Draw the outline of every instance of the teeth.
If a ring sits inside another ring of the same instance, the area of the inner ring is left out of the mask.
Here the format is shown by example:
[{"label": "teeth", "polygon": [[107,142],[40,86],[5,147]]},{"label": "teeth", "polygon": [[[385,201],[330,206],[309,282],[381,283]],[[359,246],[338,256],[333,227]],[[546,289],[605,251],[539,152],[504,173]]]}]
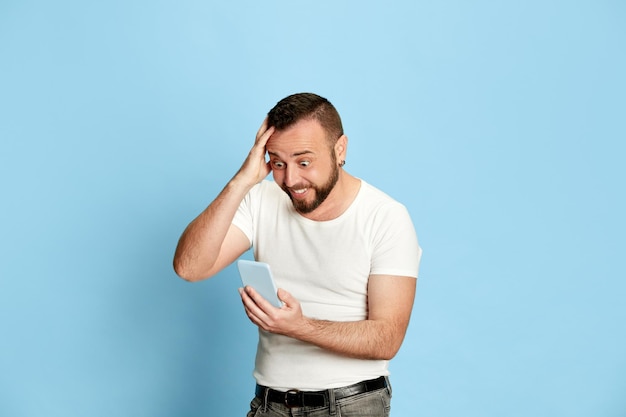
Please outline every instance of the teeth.
[{"label": "teeth", "polygon": [[306,188],[304,189],[294,190],[292,191],[296,194],[301,194],[305,192],[306,192],[307,189]]}]

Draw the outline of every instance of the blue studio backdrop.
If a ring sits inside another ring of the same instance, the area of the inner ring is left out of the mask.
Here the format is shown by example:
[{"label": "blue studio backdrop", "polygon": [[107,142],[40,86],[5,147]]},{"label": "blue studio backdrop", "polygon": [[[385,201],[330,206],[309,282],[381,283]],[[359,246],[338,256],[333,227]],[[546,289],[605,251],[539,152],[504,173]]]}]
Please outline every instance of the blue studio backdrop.
[{"label": "blue studio backdrop", "polygon": [[392,415],[434,417],[545,416],[620,417],[626,414],[626,290],[624,260],[624,157],[626,133],[626,5],[618,0],[532,1],[231,1],[82,1],[2,0],[0,7],[0,416],[23,417],[185,417],[245,415],[252,393],[256,328],[246,319],[237,292],[240,281],[233,265],[209,281],[191,284],[176,277],[170,263],[181,230],[214,198],[244,160],[264,115],[278,100],[291,93],[311,90],[330,99],[340,111],[349,140],[347,169],[404,203],[413,217],[424,253],[413,316],[403,347],[391,365],[394,388]]}]

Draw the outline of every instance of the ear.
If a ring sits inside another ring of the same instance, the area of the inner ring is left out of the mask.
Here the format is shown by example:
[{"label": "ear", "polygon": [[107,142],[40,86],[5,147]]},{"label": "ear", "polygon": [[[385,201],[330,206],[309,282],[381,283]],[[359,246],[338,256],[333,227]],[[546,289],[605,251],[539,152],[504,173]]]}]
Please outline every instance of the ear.
[{"label": "ear", "polygon": [[347,149],[348,139],[346,135],[343,135],[339,138],[338,138],[335,144],[334,148],[335,154],[337,161],[341,161],[346,159]]}]

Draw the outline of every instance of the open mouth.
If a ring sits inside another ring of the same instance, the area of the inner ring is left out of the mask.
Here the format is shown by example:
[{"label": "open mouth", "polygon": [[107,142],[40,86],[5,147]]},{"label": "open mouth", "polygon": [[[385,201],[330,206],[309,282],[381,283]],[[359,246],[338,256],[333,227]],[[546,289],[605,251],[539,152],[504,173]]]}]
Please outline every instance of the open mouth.
[{"label": "open mouth", "polygon": [[308,188],[300,188],[296,189],[294,188],[290,188],[289,190],[292,196],[296,198],[299,198],[304,196],[308,190]]}]

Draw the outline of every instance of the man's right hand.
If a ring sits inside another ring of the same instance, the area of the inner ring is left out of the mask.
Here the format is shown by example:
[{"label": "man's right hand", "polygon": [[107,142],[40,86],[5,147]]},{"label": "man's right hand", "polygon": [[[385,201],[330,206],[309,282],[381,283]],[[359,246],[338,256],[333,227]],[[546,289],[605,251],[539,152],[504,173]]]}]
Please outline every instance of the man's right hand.
[{"label": "man's right hand", "polygon": [[268,176],[271,171],[271,164],[265,160],[266,149],[266,145],[271,136],[276,131],[274,127],[267,128],[268,120],[266,117],[256,134],[255,144],[250,151],[240,170],[236,174],[235,178],[245,182],[247,186],[252,187]]}]

